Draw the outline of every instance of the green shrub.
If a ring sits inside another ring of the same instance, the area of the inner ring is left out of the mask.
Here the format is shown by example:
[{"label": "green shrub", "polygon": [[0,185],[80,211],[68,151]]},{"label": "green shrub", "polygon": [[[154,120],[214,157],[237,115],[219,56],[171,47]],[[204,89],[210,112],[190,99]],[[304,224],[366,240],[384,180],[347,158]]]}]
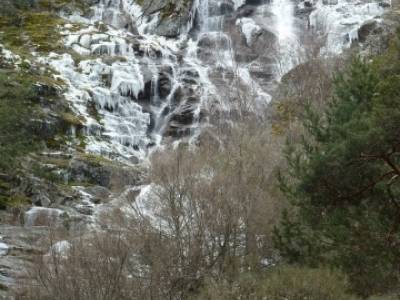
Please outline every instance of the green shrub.
[{"label": "green shrub", "polygon": [[326,269],[316,269],[304,268],[293,266],[281,266],[263,274],[249,274],[243,275],[237,280],[231,283],[222,280],[217,282],[213,281],[208,282],[200,294],[194,299],[211,300],[251,299],[280,300],[349,300],[357,298],[347,293],[348,287],[346,279],[342,274]]},{"label": "green shrub", "polygon": [[347,293],[348,287],[347,282],[342,274],[326,269],[312,269],[289,266],[276,269],[265,281],[261,287],[262,295],[266,296],[266,299],[275,300],[284,300],[282,299],[299,300],[307,299],[310,300],[345,300],[356,299]]},{"label": "green shrub", "polygon": [[0,161],[0,170],[6,171],[11,170],[16,166],[16,158],[26,154],[37,148],[38,144],[38,138],[31,132],[30,123],[35,114],[35,105],[33,101],[34,97],[33,84],[30,80],[17,78],[19,77],[13,72],[0,72]]},{"label": "green shrub", "polygon": [[400,299],[400,295],[382,295],[378,296],[373,296],[367,299],[370,300],[396,300]]}]

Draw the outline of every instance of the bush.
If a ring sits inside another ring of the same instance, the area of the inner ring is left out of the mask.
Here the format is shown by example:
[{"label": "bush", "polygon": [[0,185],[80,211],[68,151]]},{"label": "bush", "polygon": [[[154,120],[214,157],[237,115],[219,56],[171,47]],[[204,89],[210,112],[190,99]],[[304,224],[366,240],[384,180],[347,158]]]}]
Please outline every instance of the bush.
[{"label": "bush", "polygon": [[195,299],[225,300],[234,299],[255,299],[278,300],[346,300],[357,299],[346,292],[348,287],[347,282],[342,274],[326,269],[313,269],[290,266],[282,266],[264,274],[248,274],[231,283],[227,283],[226,281],[208,282],[200,295],[195,297]]},{"label": "bush", "polygon": [[312,300],[346,300],[355,299],[345,292],[348,290],[347,282],[342,274],[326,269],[310,269],[290,266],[280,268],[273,272],[264,282],[261,288],[262,294],[266,296],[268,300],[278,300],[282,299],[299,300],[305,299]]}]

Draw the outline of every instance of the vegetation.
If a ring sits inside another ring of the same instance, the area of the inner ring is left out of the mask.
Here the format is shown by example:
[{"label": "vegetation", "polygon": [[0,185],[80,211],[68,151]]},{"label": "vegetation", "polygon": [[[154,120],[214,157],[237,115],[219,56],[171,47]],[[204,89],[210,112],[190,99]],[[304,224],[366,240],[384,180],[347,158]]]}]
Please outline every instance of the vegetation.
[{"label": "vegetation", "polygon": [[20,77],[14,72],[3,71],[0,74],[0,158],[0,170],[9,170],[15,168],[17,162],[15,158],[26,154],[39,147],[39,138],[32,129],[32,120],[38,112],[37,102],[35,101],[34,82],[24,77]]},{"label": "vegetation", "polygon": [[[335,73],[341,67],[336,61],[316,59],[298,67],[283,78],[285,98],[273,105],[270,125],[238,115],[235,128],[218,128],[210,136],[204,129],[201,144],[195,152],[186,145],[153,155],[148,180],[153,183],[148,188],[145,202],[133,191],[121,195],[119,201],[126,197],[132,207],[116,208],[113,214],[103,216],[102,232],[73,239],[64,250],[53,246],[47,255],[34,257],[29,282],[24,282],[17,299],[227,299],[307,300],[396,299],[400,286],[400,32],[387,53],[368,62],[357,58],[343,72]],[[16,69],[6,66],[0,70],[0,208],[28,203],[30,199],[22,194],[11,194],[14,185],[8,177],[18,171],[25,156],[45,147],[57,147],[66,140],[65,131],[72,126],[81,129],[84,121],[63,106],[56,107],[51,95],[42,96],[36,84],[43,81],[48,88],[63,85],[46,74],[41,75],[26,61]],[[45,53],[60,50],[58,27],[64,22],[53,12],[71,4],[64,0],[19,1],[6,1],[0,16],[0,43],[27,58],[33,50]],[[31,174],[57,185],[65,182],[54,170],[69,170],[70,158],[48,157],[31,164]],[[86,165],[78,169],[88,181],[69,182],[70,185],[97,185],[102,178],[91,171],[112,164],[115,168],[123,167],[100,156],[75,153],[75,160]],[[47,117],[41,109],[44,103],[53,111],[57,110],[56,125],[44,136],[42,126]],[[177,9],[171,1],[160,12],[164,19]],[[283,154],[283,137],[288,137],[289,142]],[[72,3],[85,10],[82,0]],[[96,107],[90,107],[90,114],[97,116]],[[276,176],[279,180],[280,193],[276,185]]]},{"label": "vegetation", "polygon": [[89,8],[87,1],[79,0],[72,1],[68,0],[5,0],[0,15],[0,43],[6,46],[6,48],[24,57],[30,58],[33,51],[45,53],[54,52],[59,52],[63,47],[61,40],[60,27],[65,21],[56,13],[62,10],[78,10],[85,14]]},{"label": "vegetation", "polygon": [[303,137],[301,145],[288,145],[287,152],[288,169],[283,172],[280,179],[282,189],[293,205],[291,209],[285,213],[281,228],[277,230],[276,243],[282,254],[289,262],[297,262],[312,266],[324,264],[341,268],[349,277],[354,291],[363,296],[398,289],[400,257],[399,248],[400,236],[399,167],[400,141],[399,137],[400,97],[400,43],[396,38],[389,53],[376,59],[374,63],[367,63],[356,58],[347,71],[338,75],[335,81],[335,90],[332,102],[324,115],[316,113],[311,109],[307,110],[304,126],[306,133]]},{"label": "vegetation", "polygon": [[274,267],[270,270],[261,274],[249,273],[240,275],[235,281],[229,282],[225,280],[213,281],[208,282],[200,293],[195,299],[208,300],[256,299],[280,300],[284,299],[297,300],[307,299],[308,300],[347,300],[358,299],[346,292],[348,285],[344,276],[340,273],[324,269],[312,269],[293,266],[281,266],[277,268]]},{"label": "vegetation", "polygon": [[[210,135],[203,131],[202,144],[194,151],[183,145],[171,151],[153,154],[149,177],[152,184],[146,191],[146,197],[126,196],[132,206],[114,210],[113,214],[103,216],[103,231],[95,235],[77,237],[65,251],[53,251],[47,256],[38,257],[23,293],[24,299],[229,299],[308,300],[396,299],[399,288],[399,229],[400,211],[398,178],[399,156],[400,45],[396,39],[388,53],[368,63],[356,58],[344,72],[332,76],[338,67],[335,62],[328,68],[325,60],[301,67],[298,73],[304,82],[296,78],[297,85],[286,91],[289,96],[276,106],[271,125],[243,116],[238,117],[235,128],[218,128]],[[290,139],[285,154],[287,161],[282,160],[283,137],[285,133]],[[309,68],[319,78],[314,80],[304,76],[304,68]],[[277,190],[275,177],[279,178],[281,194]],[[96,164],[98,158],[89,156],[88,160]],[[282,170],[276,177],[276,166]],[[299,127],[300,120],[304,120],[304,126]]]},{"label": "vegetation", "polygon": [[30,57],[32,51],[47,52],[56,51],[61,49],[60,36],[57,26],[62,24],[62,20],[51,12],[31,10],[23,10],[15,13],[15,14],[4,16],[0,16],[0,25],[3,31],[0,35],[0,43],[4,44],[9,49],[16,53],[26,57]]}]

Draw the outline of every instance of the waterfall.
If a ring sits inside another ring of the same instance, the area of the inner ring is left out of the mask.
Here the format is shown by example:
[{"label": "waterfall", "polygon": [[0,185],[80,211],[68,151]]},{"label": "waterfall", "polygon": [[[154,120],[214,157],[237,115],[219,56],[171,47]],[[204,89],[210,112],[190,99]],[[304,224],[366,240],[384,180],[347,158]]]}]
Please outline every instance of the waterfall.
[{"label": "waterfall", "polygon": [[[65,37],[66,46],[71,48],[83,58],[78,63],[68,54],[51,54],[46,60],[69,86],[66,97],[71,102],[76,113],[85,119],[86,151],[127,162],[146,158],[155,146],[160,145],[165,137],[172,137],[176,139],[199,135],[202,124],[207,124],[210,115],[216,113],[228,116],[238,109],[238,99],[244,93],[251,94],[258,104],[268,102],[270,97],[252,77],[249,64],[236,62],[232,38],[226,30],[224,13],[220,13],[224,1],[210,0],[195,0],[189,25],[193,26],[196,14],[199,25],[198,31],[190,36],[183,34],[177,39],[168,39],[151,33],[159,16],[144,17],[140,7],[133,1],[123,0],[102,1],[93,7],[94,12],[90,18],[78,20],[85,25],[78,31],[72,30],[73,25],[67,24],[62,32]],[[242,18],[237,23],[245,34],[248,47],[261,29],[251,18]],[[284,9],[278,10],[277,18],[294,18],[290,14],[293,9],[286,10],[289,1],[279,5]],[[288,29],[282,24],[278,24],[278,36]],[[130,31],[132,24],[136,24],[138,35]],[[239,8],[240,1],[235,1],[235,8]],[[288,34],[282,41],[290,38],[289,32],[284,32]],[[69,21],[75,21],[76,17],[72,16]],[[101,23],[106,25],[99,29]]]},{"label": "waterfall", "polygon": [[280,78],[300,62],[300,46],[296,32],[294,22],[294,3],[290,0],[273,0],[271,6],[271,11],[274,16],[274,26],[278,39],[277,64],[277,73]]},{"label": "waterfall", "polygon": [[[167,143],[184,141],[190,143],[196,141],[207,126],[212,131],[215,126],[235,126],[235,121],[242,113],[262,119],[271,98],[271,94],[280,78],[301,62],[304,49],[300,38],[310,26],[315,34],[326,38],[325,51],[338,52],[347,47],[362,23],[382,13],[376,3],[356,3],[340,0],[334,5],[325,5],[322,0],[315,1],[315,9],[310,16],[310,24],[296,16],[297,4],[292,0],[246,1],[257,5],[248,5],[242,0],[195,0],[186,24],[182,25],[180,36],[168,38],[155,33],[161,19],[159,14],[146,15],[134,0],[102,0],[91,8],[93,13],[86,17],[74,15],[66,16],[67,21],[61,31],[66,46],[77,55],[52,53],[47,57],[42,57],[40,61],[53,67],[67,86],[65,96],[74,111],[83,120],[86,151],[120,161],[128,165],[146,162],[151,152]],[[90,201],[86,199],[81,209],[87,209]],[[35,223],[30,217],[26,224]],[[347,11],[353,12],[350,17]]]}]

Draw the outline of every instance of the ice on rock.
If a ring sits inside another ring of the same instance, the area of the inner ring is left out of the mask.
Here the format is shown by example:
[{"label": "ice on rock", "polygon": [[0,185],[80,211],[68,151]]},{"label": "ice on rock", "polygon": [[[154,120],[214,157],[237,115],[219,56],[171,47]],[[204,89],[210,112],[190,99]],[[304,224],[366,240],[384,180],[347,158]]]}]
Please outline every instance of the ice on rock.
[{"label": "ice on rock", "polygon": [[93,96],[92,94],[93,99],[99,108],[103,109],[108,108],[115,108],[115,101],[113,101],[110,90],[106,88],[99,86],[95,87],[92,91]]},{"label": "ice on rock", "polygon": [[51,246],[49,252],[46,254],[49,256],[56,255],[60,255],[62,256],[67,255],[68,251],[71,249],[72,245],[69,241],[64,240],[57,242]]},{"label": "ice on rock", "polygon": [[268,93],[264,92],[262,88],[253,80],[248,69],[243,67],[239,67],[241,68],[238,68],[238,73],[239,77],[241,80],[245,85],[245,86],[249,87],[249,95],[250,93],[252,99],[254,99],[254,113],[257,114],[263,113],[263,108],[270,102],[271,98],[271,97]]},{"label": "ice on rock", "polygon": [[79,54],[83,56],[89,56],[91,53],[92,52],[88,49],[78,44],[74,44],[72,47],[73,50]]},{"label": "ice on rock", "polygon": [[[122,160],[135,161],[134,157],[145,160],[153,145],[159,146],[169,129],[177,125],[193,136],[200,133],[202,123],[208,120],[202,112],[213,113],[217,111],[227,115],[235,108],[236,101],[226,100],[241,89],[253,97],[255,112],[261,113],[271,99],[264,85],[254,77],[266,70],[258,71],[250,63],[236,61],[235,45],[231,40],[230,32],[224,28],[224,16],[210,15],[210,8],[222,4],[221,0],[194,0],[189,23],[181,25],[183,33],[178,39],[170,39],[151,34],[158,23],[160,17],[158,13],[146,17],[137,1],[131,0],[99,0],[92,8],[92,13],[88,18],[75,15],[65,16],[71,23],[80,22],[79,30],[74,30],[75,26],[64,26],[63,31],[65,45],[86,58],[77,67],[70,54],[51,54],[46,60],[59,74],[68,87],[65,96],[70,102],[73,110],[85,120],[86,146],[87,151]],[[272,75],[277,80],[300,62],[299,26],[295,25],[294,3],[290,0],[272,0],[256,8],[256,14],[238,19],[236,23],[245,37],[248,46],[252,47],[256,36],[264,29],[269,30],[277,36],[279,46],[276,50],[276,61],[271,63]],[[356,38],[359,25],[382,12],[377,3],[369,3],[339,0],[337,5],[324,5],[322,0],[318,0],[310,18],[311,25],[321,34],[327,34],[327,50],[337,52]],[[232,0],[236,9],[245,4],[245,0]],[[194,25],[198,25],[195,35],[187,34]],[[265,18],[259,13],[261,9],[268,11]],[[177,124],[177,119],[187,124]],[[97,115],[92,115],[94,106]]]},{"label": "ice on rock", "polygon": [[91,44],[97,44],[101,42],[102,41],[107,41],[109,38],[109,36],[105,34],[95,33],[97,34],[93,34],[91,38]]},{"label": "ice on rock", "polygon": [[118,93],[123,96],[132,97],[138,98],[139,94],[144,88],[144,81],[143,76],[139,67],[135,64],[126,65],[121,63],[116,63],[112,65],[112,82],[111,89],[112,93]]},{"label": "ice on rock", "polygon": [[26,227],[39,226],[54,226],[58,224],[59,224],[61,215],[65,212],[59,209],[40,207],[33,207],[25,213],[24,218],[24,223]]},{"label": "ice on rock", "polygon": [[95,44],[91,46],[91,51],[90,49],[91,54],[98,55],[115,55],[115,44],[109,43],[105,43],[101,44]]},{"label": "ice on rock", "polygon": [[142,187],[139,194],[134,202],[132,207],[134,212],[137,216],[145,219],[149,221],[154,227],[162,229],[166,231],[169,227],[168,226],[168,221],[162,218],[163,212],[163,205],[162,200],[159,195],[162,191],[162,187],[158,186],[154,184],[150,184]]},{"label": "ice on rock", "polygon": [[326,35],[326,44],[322,51],[326,54],[340,54],[344,48],[349,47],[353,41],[358,39],[358,30],[364,22],[373,19],[375,19],[383,14],[385,10],[380,6],[378,2],[338,0],[336,4],[332,5],[324,5],[322,0],[319,0],[316,5],[316,9],[310,14],[310,24],[320,35]]},{"label": "ice on rock", "polygon": [[85,34],[81,36],[79,40],[80,45],[86,48],[90,48],[91,43],[92,39],[91,35],[89,34]]},{"label": "ice on rock", "polygon": [[242,33],[244,34],[246,38],[246,42],[249,47],[252,43],[253,37],[261,31],[261,27],[260,26],[256,24],[254,20],[250,18],[241,18],[236,21],[236,25],[240,25]]},{"label": "ice on rock", "polygon": [[67,34],[70,32],[65,32],[63,33],[67,36],[64,39],[66,45],[69,47],[73,46],[73,45],[78,43],[79,41],[79,35],[75,34],[76,35],[72,34]]},{"label": "ice on rock", "polygon": [[4,59],[10,62],[11,63],[17,64],[21,63],[21,58],[20,56],[13,53],[9,50],[5,48],[1,43],[0,46],[0,56]]},{"label": "ice on rock", "polygon": [[246,0],[231,0],[233,1],[235,10],[236,10],[240,7],[246,3]]},{"label": "ice on rock", "polygon": [[9,245],[3,242],[0,242],[0,256],[4,256],[8,254],[9,250],[10,246],[9,248]]}]

